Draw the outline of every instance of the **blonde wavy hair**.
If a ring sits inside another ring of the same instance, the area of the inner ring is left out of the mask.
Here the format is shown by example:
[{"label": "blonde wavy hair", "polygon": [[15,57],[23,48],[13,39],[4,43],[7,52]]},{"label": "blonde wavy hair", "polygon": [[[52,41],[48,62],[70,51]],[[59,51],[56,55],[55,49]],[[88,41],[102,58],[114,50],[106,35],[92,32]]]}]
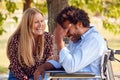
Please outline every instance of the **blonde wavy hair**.
[{"label": "blonde wavy hair", "polygon": [[[33,46],[37,46],[35,45],[35,41],[34,36],[32,31],[33,23],[33,19],[35,14],[38,13],[39,13],[43,16],[42,12],[39,12],[41,11],[35,8],[28,8],[23,14],[22,19],[16,30],[9,39],[8,42],[7,51],[7,55],[9,59],[8,47],[12,38],[13,38],[15,34],[20,33],[20,40],[18,48],[18,59],[21,65],[23,66],[22,63],[21,57],[22,58],[25,64],[29,67],[35,64],[35,60],[33,56]],[[37,60],[39,59],[40,60],[42,59],[44,50],[44,33],[42,36],[41,34],[39,38],[40,44],[40,50],[39,48],[40,52],[39,50],[40,53],[38,53],[38,48],[36,53],[36,55],[38,59]],[[37,45],[38,47],[38,44]]]}]

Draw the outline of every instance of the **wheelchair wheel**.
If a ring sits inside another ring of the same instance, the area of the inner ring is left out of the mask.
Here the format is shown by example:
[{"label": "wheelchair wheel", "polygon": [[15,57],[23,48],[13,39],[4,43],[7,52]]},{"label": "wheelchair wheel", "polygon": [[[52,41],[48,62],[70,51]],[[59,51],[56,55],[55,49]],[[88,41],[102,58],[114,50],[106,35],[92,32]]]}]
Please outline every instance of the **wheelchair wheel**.
[{"label": "wheelchair wheel", "polygon": [[115,80],[114,77],[113,72],[112,65],[110,60],[108,60],[106,67],[107,67],[106,74],[106,80]]}]

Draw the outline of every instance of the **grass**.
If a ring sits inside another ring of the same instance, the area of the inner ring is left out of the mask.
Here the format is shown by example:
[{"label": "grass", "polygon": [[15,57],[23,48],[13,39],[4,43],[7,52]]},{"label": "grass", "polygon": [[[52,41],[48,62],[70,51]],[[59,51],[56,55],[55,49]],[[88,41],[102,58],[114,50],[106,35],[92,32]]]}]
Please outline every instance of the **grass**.
[{"label": "grass", "polygon": [[11,33],[5,33],[1,36],[0,37],[0,73],[7,73],[8,71],[9,60],[7,58],[6,54],[6,50],[7,40],[10,34]]},{"label": "grass", "polygon": [[6,67],[0,66],[0,74],[7,73],[8,73],[8,67]]}]

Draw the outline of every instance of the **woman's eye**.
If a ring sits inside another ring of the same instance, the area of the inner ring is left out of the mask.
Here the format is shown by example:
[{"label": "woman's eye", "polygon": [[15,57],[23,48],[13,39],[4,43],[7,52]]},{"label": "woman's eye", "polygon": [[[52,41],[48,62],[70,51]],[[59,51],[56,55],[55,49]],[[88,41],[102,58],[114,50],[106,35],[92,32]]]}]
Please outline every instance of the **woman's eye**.
[{"label": "woman's eye", "polygon": [[44,22],[44,20],[39,20],[41,21],[35,21],[35,23]]},{"label": "woman's eye", "polygon": [[39,21],[35,21],[35,23],[39,23]]},{"label": "woman's eye", "polygon": [[39,21],[42,22],[44,22],[44,20]]}]

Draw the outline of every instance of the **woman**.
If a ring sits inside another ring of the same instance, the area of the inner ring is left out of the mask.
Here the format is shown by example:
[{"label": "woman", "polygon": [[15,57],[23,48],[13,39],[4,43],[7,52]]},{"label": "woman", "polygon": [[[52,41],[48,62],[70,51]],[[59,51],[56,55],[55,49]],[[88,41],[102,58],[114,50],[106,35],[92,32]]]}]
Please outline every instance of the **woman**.
[{"label": "woman", "polygon": [[9,80],[26,80],[33,79],[33,74],[37,68],[39,66],[43,64],[49,56],[53,55],[54,50],[53,47],[53,35],[47,32],[44,32],[45,27],[45,23],[43,14],[38,10],[34,8],[28,8],[24,13],[21,21],[18,27],[11,37],[9,38],[7,46],[7,55],[10,61],[9,70],[10,70],[9,75]]}]

